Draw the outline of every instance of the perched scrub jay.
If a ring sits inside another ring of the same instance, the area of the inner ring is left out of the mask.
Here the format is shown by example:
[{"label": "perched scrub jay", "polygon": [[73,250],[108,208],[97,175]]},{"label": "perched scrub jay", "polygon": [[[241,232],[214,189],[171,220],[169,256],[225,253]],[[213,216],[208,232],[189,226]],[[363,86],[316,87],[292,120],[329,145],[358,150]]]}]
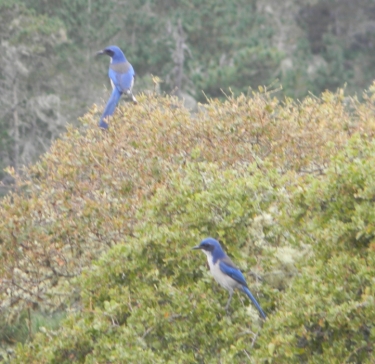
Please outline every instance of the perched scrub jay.
[{"label": "perched scrub jay", "polygon": [[201,243],[197,246],[193,247],[193,249],[201,249],[206,254],[211,273],[216,281],[229,292],[229,298],[227,303],[225,309],[228,310],[232,297],[235,288],[242,290],[250,299],[257,308],[264,320],[266,316],[262,309],[248,288],[246,281],[242,273],[234,264],[226,254],[217,240],[209,237],[201,241]]},{"label": "perched scrub jay", "polygon": [[115,109],[122,94],[128,94],[136,104],[137,101],[132,93],[132,88],[134,84],[135,74],[133,67],[127,60],[120,48],[116,46],[110,46],[96,53],[99,55],[105,54],[111,57],[111,59],[108,74],[113,88],[112,93],[107,103],[104,111],[100,119],[99,126],[104,129],[108,129],[108,124],[106,121],[107,117],[113,115]]}]

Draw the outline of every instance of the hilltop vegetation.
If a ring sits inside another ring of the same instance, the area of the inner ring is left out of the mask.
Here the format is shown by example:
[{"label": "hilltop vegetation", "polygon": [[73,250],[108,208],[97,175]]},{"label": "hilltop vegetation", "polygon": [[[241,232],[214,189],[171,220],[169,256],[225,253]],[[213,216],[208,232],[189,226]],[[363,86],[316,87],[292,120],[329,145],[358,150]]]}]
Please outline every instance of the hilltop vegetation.
[{"label": "hilltop vegetation", "polygon": [[[16,176],[17,190],[2,201],[0,237],[0,292],[3,348],[15,340],[5,328],[27,312],[31,317],[50,312],[68,312],[58,329],[40,328],[39,333],[30,332],[29,343],[18,345],[12,363],[124,362],[161,363],[221,362],[225,363],[262,362],[314,363],[373,362],[374,338],[374,214],[372,209],[375,187],[374,88],[363,95],[364,102],[345,97],[343,92],[323,94],[321,98],[309,97],[300,102],[287,99],[282,103],[268,92],[211,101],[191,115],[176,98],[140,95],[138,105],[120,106],[107,133],[96,128],[99,111],[94,108],[82,118],[80,128],[71,127],[36,164],[29,168],[22,179]],[[205,236],[217,236],[244,272],[250,287],[269,317],[262,323],[255,308],[242,296],[235,294],[229,316],[224,311],[227,293],[215,284],[207,271],[204,257],[190,250]],[[3,360],[9,355],[3,350]]]}]

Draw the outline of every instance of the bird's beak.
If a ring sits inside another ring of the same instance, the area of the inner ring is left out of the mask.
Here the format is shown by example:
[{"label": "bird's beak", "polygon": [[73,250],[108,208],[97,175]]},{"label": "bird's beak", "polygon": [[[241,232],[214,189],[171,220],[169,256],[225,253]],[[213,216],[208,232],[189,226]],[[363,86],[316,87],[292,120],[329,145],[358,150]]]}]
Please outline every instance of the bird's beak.
[{"label": "bird's beak", "polygon": [[104,50],[101,50],[97,52],[96,55],[97,56],[105,54]]},{"label": "bird's beak", "polygon": [[191,249],[194,250],[200,249],[202,248],[198,245],[199,246],[195,246]]}]

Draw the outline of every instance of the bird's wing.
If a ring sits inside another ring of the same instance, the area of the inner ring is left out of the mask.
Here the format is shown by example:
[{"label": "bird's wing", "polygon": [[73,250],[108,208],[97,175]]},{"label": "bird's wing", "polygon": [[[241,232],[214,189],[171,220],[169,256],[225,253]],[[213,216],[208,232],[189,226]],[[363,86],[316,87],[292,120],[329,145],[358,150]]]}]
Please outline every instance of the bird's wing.
[{"label": "bird's wing", "polygon": [[242,285],[246,287],[247,287],[247,284],[244,277],[242,273],[234,264],[229,257],[225,257],[220,261],[219,266],[221,271],[225,274],[229,276],[236,281]]}]

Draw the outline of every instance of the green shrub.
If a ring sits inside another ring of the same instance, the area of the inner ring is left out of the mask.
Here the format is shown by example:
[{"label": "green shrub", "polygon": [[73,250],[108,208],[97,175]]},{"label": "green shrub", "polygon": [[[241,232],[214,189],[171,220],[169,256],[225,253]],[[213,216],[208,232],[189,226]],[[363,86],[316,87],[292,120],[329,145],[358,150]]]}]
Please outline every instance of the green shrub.
[{"label": "green shrub", "polygon": [[[113,362],[206,362],[207,358],[219,358],[224,362],[245,360],[250,350],[249,343],[254,343],[261,326],[261,321],[256,310],[245,298],[236,297],[231,308],[232,314],[227,317],[224,308],[228,293],[217,287],[207,271],[205,257],[190,250],[195,243],[207,235],[219,236],[245,273],[252,267],[256,276],[262,276],[265,270],[269,271],[272,252],[285,242],[281,235],[281,230],[271,214],[278,199],[277,186],[281,180],[275,175],[264,176],[255,166],[251,166],[246,176],[232,170],[221,171],[215,164],[194,163],[173,174],[167,188],[160,188],[152,200],[137,213],[139,222],[134,232],[134,238],[113,248],[79,278],[83,308],[82,312],[70,316],[59,333],[42,333],[28,348],[20,350],[16,362],[82,362],[86,361]],[[256,281],[246,274],[251,288],[258,297],[265,310],[271,314],[278,291],[264,285],[255,285]]]},{"label": "green shrub", "polygon": [[357,134],[345,149],[333,158],[325,178],[310,178],[309,183],[302,193],[298,191],[295,196],[294,230],[300,230],[301,243],[311,243],[314,254],[297,279],[293,280],[291,287],[284,295],[278,312],[272,319],[272,324],[266,326],[261,336],[259,344],[261,349],[254,354],[258,361],[266,362],[311,363],[374,363],[375,318],[374,301],[375,258],[374,211],[375,185],[375,142],[361,138]]},{"label": "green shrub", "polygon": [[[308,98],[299,104],[290,100],[280,103],[268,93],[211,102],[193,116],[174,99],[142,95],[137,106],[120,107],[105,134],[97,128],[98,114],[95,109],[83,118],[81,131],[71,128],[38,163],[27,170],[23,178],[16,177],[18,190],[4,199],[0,209],[0,273],[1,321],[10,323],[27,308],[45,312],[70,308],[74,311],[56,332],[44,328],[31,343],[18,347],[15,362],[63,363],[68,362],[229,362],[263,361],[282,362],[288,356],[296,362],[370,360],[372,355],[370,309],[372,273],[370,254],[372,250],[372,139],[374,127],[373,96],[371,89],[362,102],[345,99],[342,92],[322,94],[322,99]],[[223,307],[228,294],[215,284],[205,268],[205,257],[189,250],[208,234],[219,238],[246,276],[250,287],[269,316],[262,329],[257,312],[240,294],[233,299],[231,315],[226,316]],[[342,326],[324,312],[342,312],[354,324]],[[322,322],[327,330],[321,338],[315,330]],[[347,266],[356,274],[343,273]],[[309,335],[301,336],[304,324]]]}]

